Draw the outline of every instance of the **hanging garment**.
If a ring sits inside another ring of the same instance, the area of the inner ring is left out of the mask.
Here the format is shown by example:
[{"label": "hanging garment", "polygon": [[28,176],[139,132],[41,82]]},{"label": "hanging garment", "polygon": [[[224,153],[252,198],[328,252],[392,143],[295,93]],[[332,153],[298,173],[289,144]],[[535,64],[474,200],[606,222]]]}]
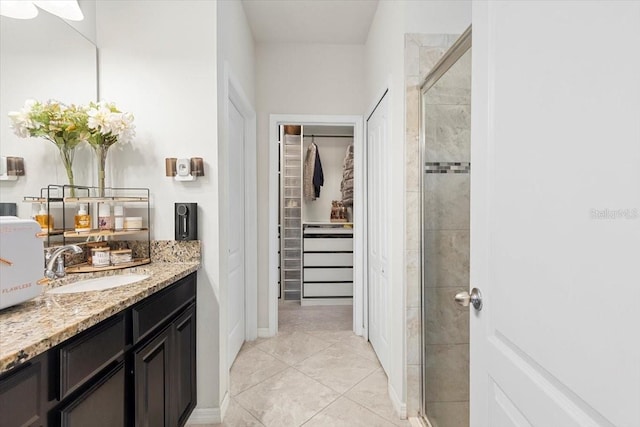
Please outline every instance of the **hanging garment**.
[{"label": "hanging garment", "polygon": [[353,156],[354,146],[349,144],[343,163],[343,176],[341,184],[342,202],[344,206],[353,206],[353,184],[354,178]]},{"label": "hanging garment", "polygon": [[314,184],[314,178],[316,161],[317,147],[315,143],[311,143],[308,148],[305,157],[303,173],[303,194],[305,201],[311,201],[316,199]]},{"label": "hanging garment", "polygon": [[316,146],[315,167],[314,165],[313,179],[314,193],[316,198],[320,197],[321,186],[323,186],[324,182],[324,178],[320,155],[319,151]]}]

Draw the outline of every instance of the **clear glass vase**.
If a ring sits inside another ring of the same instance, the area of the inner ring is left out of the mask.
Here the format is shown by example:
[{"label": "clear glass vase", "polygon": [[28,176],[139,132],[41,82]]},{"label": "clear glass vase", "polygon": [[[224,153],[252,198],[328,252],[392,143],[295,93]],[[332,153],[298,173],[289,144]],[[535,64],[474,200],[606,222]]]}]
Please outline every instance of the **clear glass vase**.
[{"label": "clear glass vase", "polygon": [[75,198],[75,193],[73,169],[72,170],[75,149],[63,146],[59,146],[59,153],[62,161],[65,168],[70,187],[70,196]]},{"label": "clear glass vase", "polygon": [[105,168],[106,162],[109,146],[105,145],[93,145],[97,160],[98,174],[98,197],[105,197]]}]

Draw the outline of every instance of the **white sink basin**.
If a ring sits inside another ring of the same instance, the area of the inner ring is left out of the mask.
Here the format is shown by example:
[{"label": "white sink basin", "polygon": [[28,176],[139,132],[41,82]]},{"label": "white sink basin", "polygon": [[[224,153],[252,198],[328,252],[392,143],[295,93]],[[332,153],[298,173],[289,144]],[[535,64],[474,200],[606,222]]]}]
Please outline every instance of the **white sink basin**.
[{"label": "white sink basin", "polygon": [[66,285],[60,286],[46,292],[50,294],[61,294],[85,292],[106,290],[138,282],[148,278],[150,275],[140,274],[122,274],[118,275],[107,276],[83,280]]}]

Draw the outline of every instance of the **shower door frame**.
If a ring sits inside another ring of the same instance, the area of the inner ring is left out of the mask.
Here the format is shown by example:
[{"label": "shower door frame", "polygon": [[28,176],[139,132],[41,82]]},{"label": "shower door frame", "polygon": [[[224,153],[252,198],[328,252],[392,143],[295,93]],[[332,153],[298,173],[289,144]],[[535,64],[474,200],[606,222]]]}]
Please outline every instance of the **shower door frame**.
[{"label": "shower door frame", "polygon": [[444,54],[427,75],[420,88],[421,93],[419,110],[420,124],[420,163],[421,167],[420,184],[420,212],[421,240],[420,244],[421,274],[421,320],[422,326],[420,335],[421,343],[421,365],[420,398],[419,419],[426,426],[431,426],[428,420],[426,406],[426,373],[425,366],[427,357],[426,352],[426,346],[424,341],[426,326],[426,308],[424,303],[425,287],[425,270],[424,265],[426,230],[424,226],[425,216],[425,205],[424,194],[426,174],[425,170],[426,152],[426,121],[424,117],[424,99],[427,93],[439,80],[472,46],[472,28],[470,25],[465,31]]}]

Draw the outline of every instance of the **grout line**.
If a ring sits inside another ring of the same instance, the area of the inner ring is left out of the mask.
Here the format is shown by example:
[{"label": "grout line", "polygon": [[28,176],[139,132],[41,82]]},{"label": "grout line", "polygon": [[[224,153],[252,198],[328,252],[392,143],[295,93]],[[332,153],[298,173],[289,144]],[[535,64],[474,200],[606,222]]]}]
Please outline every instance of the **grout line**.
[{"label": "grout line", "polygon": [[[233,397],[229,397],[232,401],[246,412],[257,421],[260,425],[265,426],[265,424],[258,418],[248,409],[241,405],[241,403]],[[224,424],[224,420],[223,423],[221,424]]]},{"label": "grout line", "polygon": [[378,367],[378,368],[364,378],[344,393],[344,397],[372,412],[381,418],[392,423],[396,426],[396,421],[403,419],[397,417],[393,420],[386,417],[376,412],[372,409],[366,406],[362,403],[355,400],[349,396],[345,395],[359,385],[361,383],[376,373],[380,370],[384,371],[382,367]]},{"label": "grout line", "polygon": [[368,374],[363,378],[347,390],[343,395],[345,395],[357,386],[375,373],[380,369],[382,369],[383,368],[379,367],[375,369],[370,373]]},{"label": "grout line", "polygon": [[[306,424],[319,414],[330,406],[343,396],[342,395],[338,393],[338,396],[332,401],[324,407],[319,410],[307,420],[303,423],[300,425],[302,426]],[[323,384],[322,384],[323,386],[325,385]],[[313,380],[316,381],[318,380]]]},{"label": "grout line", "polygon": [[[283,372],[291,366],[287,365],[284,369],[280,370],[275,373],[252,385],[247,387],[247,388],[240,391],[238,393],[230,397],[235,397],[245,392],[271,378]],[[229,381],[231,384],[231,374],[229,377]],[[280,360],[274,357],[274,359],[280,361]],[[264,353],[269,355],[268,353],[264,352]],[[230,391],[229,389],[229,393],[231,393]],[[269,356],[273,357],[272,355]]]},{"label": "grout line", "polygon": [[396,425],[395,421],[389,419],[377,413],[370,408],[366,406],[363,405],[363,404],[352,399],[347,396],[341,396],[348,400],[357,405],[368,411],[375,416],[381,419],[390,423],[395,426]]}]

